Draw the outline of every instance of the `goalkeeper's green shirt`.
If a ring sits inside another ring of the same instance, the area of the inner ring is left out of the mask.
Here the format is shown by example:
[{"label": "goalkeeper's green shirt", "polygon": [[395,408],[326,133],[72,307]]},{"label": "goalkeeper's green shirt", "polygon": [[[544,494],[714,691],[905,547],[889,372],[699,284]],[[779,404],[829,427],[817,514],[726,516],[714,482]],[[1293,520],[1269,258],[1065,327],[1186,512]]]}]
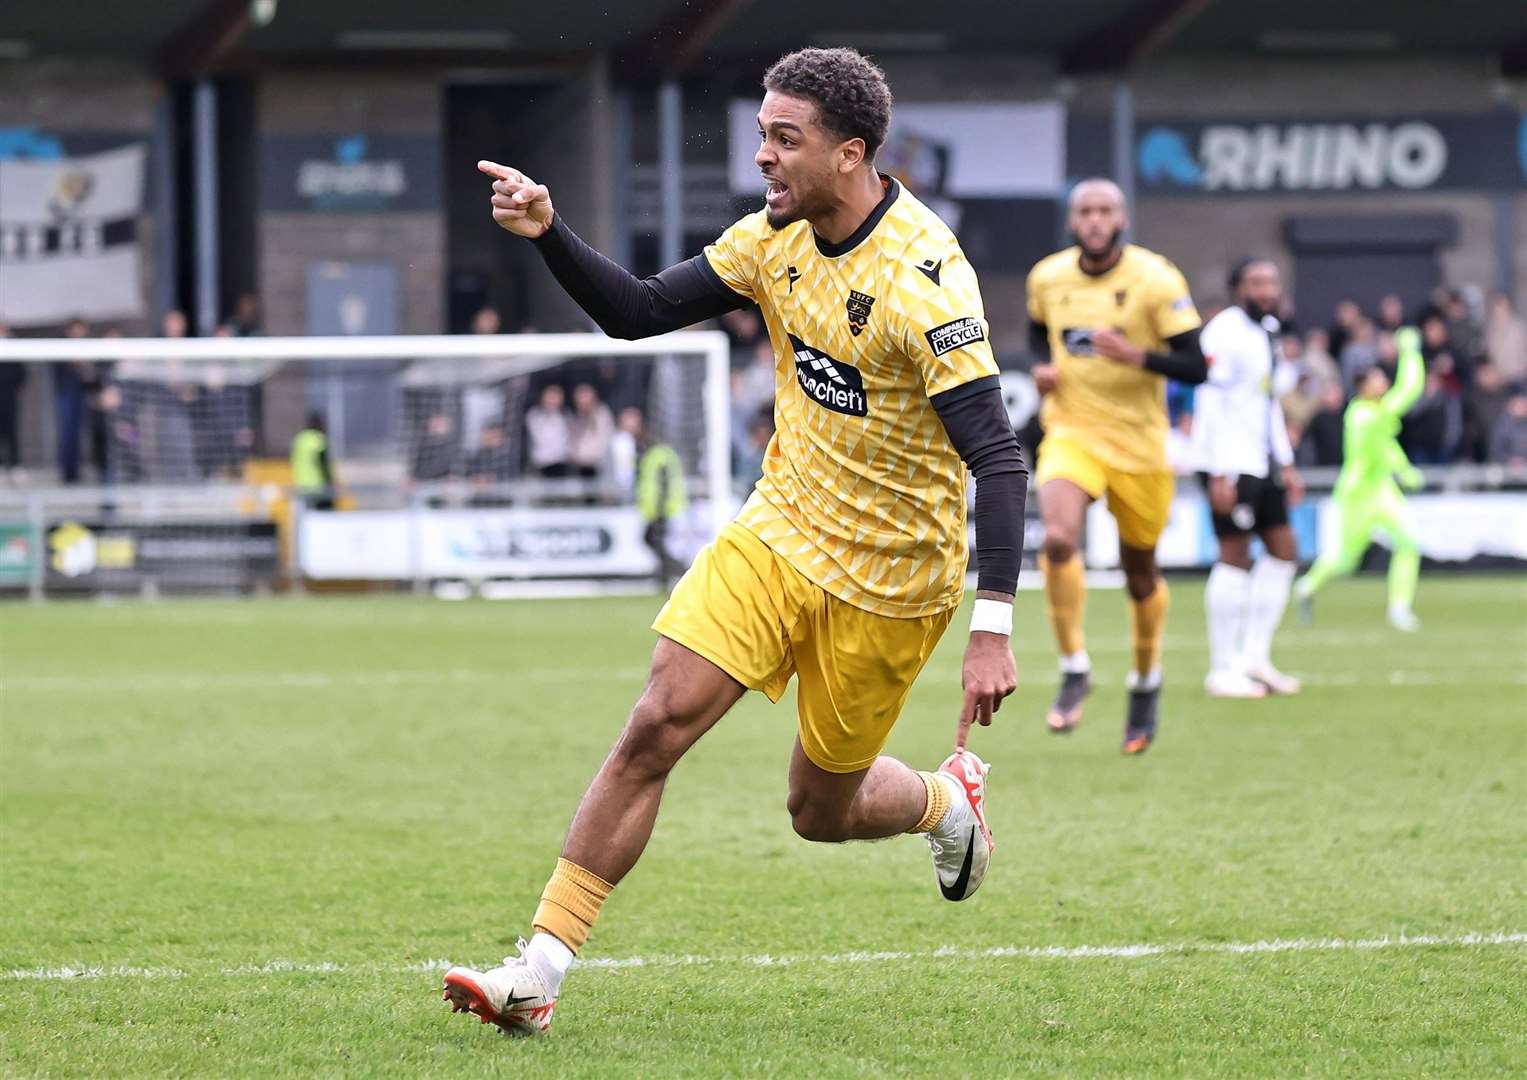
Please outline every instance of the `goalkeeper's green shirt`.
[{"label": "goalkeeper's green shirt", "polygon": [[1333,495],[1341,499],[1362,499],[1393,486],[1395,476],[1413,468],[1397,440],[1402,418],[1420,397],[1425,384],[1425,365],[1413,332],[1402,331],[1397,373],[1393,386],[1378,400],[1356,399],[1349,405],[1344,418],[1344,461]]}]

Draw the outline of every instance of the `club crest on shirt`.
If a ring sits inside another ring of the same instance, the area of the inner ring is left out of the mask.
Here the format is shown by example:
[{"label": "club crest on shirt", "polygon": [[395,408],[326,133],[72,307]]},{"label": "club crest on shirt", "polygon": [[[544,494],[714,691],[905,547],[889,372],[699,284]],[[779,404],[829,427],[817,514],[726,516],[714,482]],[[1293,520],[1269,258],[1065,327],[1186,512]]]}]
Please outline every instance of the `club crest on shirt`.
[{"label": "club crest on shirt", "polygon": [[864,331],[876,298],[860,292],[851,290],[846,305],[850,331],[853,336],[857,337]]},{"label": "club crest on shirt", "polygon": [[1114,298],[1117,307],[1123,307],[1127,297],[1127,290],[1121,289],[1114,292]]}]

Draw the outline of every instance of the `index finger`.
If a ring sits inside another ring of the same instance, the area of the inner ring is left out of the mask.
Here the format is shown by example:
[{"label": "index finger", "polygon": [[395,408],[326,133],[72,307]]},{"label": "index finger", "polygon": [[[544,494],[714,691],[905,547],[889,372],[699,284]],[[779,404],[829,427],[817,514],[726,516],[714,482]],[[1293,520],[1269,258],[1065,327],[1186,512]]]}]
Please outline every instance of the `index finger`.
[{"label": "index finger", "polygon": [[505,180],[517,180],[522,179],[522,174],[510,167],[488,160],[478,160],[477,165],[478,170],[486,175]]},{"label": "index finger", "polygon": [[956,751],[961,751],[965,749],[970,729],[976,718],[976,697],[972,691],[966,690],[957,726],[957,731],[955,743]]}]

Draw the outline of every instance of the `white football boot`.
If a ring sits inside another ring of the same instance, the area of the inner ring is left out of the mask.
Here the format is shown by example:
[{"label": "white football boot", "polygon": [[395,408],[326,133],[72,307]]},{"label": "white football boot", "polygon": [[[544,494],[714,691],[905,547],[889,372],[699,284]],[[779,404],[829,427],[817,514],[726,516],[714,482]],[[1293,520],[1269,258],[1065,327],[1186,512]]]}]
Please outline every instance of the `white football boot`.
[{"label": "white football boot", "polygon": [[1211,697],[1231,699],[1259,699],[1267,696],[1269,688],[1262,683],[1238,671],[1216,671],[1209,674],[1205,680],[1205,690]]},{"label": "white football boot", "polygon": [[990,767],[974,754],[966,750],[954,753],[941,764],[937,774],[951,786],[951,805],[942,822],[927,834],[941,893],[948,900],[961,901],[971,896],[983,881],[995,845],[985,819],[985,779]]},{"label": "white football boot", "polygon": [[545,979],[525,957],[526,943],[521,939],[518,944],[521,956],[505,958],[502,966],[483,972],[460,966],[453,967],[445,974],[442,998],[451,1004],[453,1012],[469,1012],[478,1016],[484,1024],[493,1023],[509,1036],[524,1037],[545,1033],[549,1027],[556,1000],[548,993]]},{"label": "white football boot", "polygon": [[1419,632],[1421,626],[1420,621],[1409,607],[1401,605],[1392,605],[1387,610],[1387,621],[1392,628],[1399,631],[1409,633]]},{"label": "white football boot", "polygon": [[1296,695],[1302,690],[1302,683],[1300,679],[1282,672],[1270,663],[1248,665],[1243,673],[1251,680],[1264,686],[1268,693],[1275,695]]}]

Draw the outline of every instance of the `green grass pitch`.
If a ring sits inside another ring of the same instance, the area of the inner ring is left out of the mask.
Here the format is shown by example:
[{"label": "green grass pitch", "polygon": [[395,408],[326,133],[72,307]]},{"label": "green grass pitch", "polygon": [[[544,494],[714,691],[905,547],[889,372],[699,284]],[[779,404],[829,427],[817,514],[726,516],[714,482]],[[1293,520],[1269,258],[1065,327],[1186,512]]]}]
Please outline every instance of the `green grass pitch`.
[{"label": "green grass pitch", "polygon": [[[678,769],[646,857],[610,901],[585,955],[640,963],[587,967],[569,976],[550,1037],[527,1044],[451,1013],[439,999],[438,960],[490,965],[523,933],[573,807],[642,684],[655,598],[447,603],[403,598],[27,605],[0,607],[0,1070],[9,1075],[785,1076],[986,1075],[1522,1075],[1527,1043],[1527,577],[1425,577],[1417,637],[1385,628],[1381,581],[1345,581],[1323,595],[1315,626],[1285,626],[1276,655],[1310,684],[1298,699],[1223,703],[1203,697],[1202,586],[1175,581],[1161,738],[1141,760],[1117,754],[1127,646],[1121,593],[1094,593],[1087,623],[1100,687],[1073,737],[1049,737],[1041,719],[1057,677],[1038,593],[1018,599],[1020,690],[972,745],[994,763],[990,799],[999,849],[981,894],[963,906],[941,901],[920,839],[828,847],[797,840],[783,807],[794,698],[775,708],[753,694]],[[962,615],[918,684],[889,751],[929,768],[949,750],[957,707]],[[1224,944],[1275,941],[1325,944],[1241,953]],[[1133,945],[1173,946],[1165,952],[1079,951]]]}]

